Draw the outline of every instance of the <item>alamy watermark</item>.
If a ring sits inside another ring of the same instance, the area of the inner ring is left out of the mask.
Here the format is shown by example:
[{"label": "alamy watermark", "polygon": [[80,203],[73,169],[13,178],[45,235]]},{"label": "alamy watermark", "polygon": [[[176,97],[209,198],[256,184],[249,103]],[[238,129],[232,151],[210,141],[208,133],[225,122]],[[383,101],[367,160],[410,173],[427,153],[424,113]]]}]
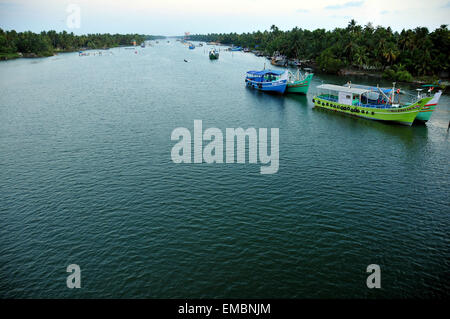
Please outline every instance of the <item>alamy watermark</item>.
[{"label": "alamy watermark", "polygon": [[260,174],[273,174],[278,172],[279,166],[279,128],[270,128],[270,155],[268,152],[268,128],[262,128],[256,129],[252,127],[245,130],[242,128],[226,128],[225,133],[225,144],[222,130],[215,128],[208,128],[203,133],[202,120],[194,120],[193,146],[194,150],[192,159],[192,136],[190,130],[183,127],[179,127],[173,130],[171,136],[171,141],[179,141],[172,147],[171,158],[174,163],[224,163],[228,164],[235,163],[246,163],[246,141],[248,138],[248,162],[254,164],[261,163]]},{"label": "alamy watermark", "polygon": [[76,288],[81,288],[81,270],[78,264],[71,264],[69,266],[68,264],[66,271],[71,274],[67,277],[66,282],[67,287],[71,289]]},{"label": "alamy watermark", "polygon": [[372,264],[367,266],[366,272],[371,274],[367,277],[366,284],[369,289],[377,288],[381,288],[381,269],[379,265],[375,264]]}]

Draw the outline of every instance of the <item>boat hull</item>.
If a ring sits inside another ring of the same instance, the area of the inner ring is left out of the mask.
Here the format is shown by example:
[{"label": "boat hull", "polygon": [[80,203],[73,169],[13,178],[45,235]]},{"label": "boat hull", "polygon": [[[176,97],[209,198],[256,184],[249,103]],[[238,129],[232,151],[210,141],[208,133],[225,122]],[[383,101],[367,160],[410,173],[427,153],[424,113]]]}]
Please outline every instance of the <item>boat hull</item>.
[{"label": "boat hull", "polygon": [[416,120],[422,122],[426,122],[430,119],[432,114],[436,107],[440,98],[442,91],[438,91],[433,97],[420,111],[416,118]]},{"label": "boat hull", "polygon": [[209,54],[209,59],[212,60],[217,60],[219,58],[219,54],[217,53],[215,54]]},{"label": "boat hull", "polygon": [[312,99],[315,106],[333,111],[342,113],[367,119],[383,121],[396,123],[411,126],[419,112],[431,99],[431,97],[424,98],[406,107],[396,108],[379,108],[365,107],[353,105],[353,106],[342,104],[325,99],[317,96]]},{"label": "boat hull", "polygon": [[314,74],[310,74],[302,81],[296,81],[292,83],[287,83],[286,93],[303,94],[307,94],[313,75]]},{"label": "boat hull", "polygon": [[436,104],[432,105],[425,105],[423,109],[421,110],[420,111],[415,120],[423,122],[428,122],[426,121],[430,120],[432,114],[436,106]]},{"label": "boat hull", "polygon": [[251,88],[258,89],[256,90],[267,92],[271,92],[283,94],[285,92],[287,84],[287,80],[280,80],[282,81],[268,82],[263,82],[247,81],[247,86]]}]

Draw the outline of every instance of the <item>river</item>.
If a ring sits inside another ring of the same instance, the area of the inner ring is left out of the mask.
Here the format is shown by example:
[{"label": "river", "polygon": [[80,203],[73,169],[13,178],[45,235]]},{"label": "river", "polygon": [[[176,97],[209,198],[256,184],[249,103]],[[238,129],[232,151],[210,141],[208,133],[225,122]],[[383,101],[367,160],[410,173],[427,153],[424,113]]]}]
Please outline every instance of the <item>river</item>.
[{"label": "river", "polygon": [[[244,80],[246,70],[261,69],[270,61],[248,53],[221,51],[219,61],[209,61],[206,46],[190,50],[179,42],[161,41],[151,47],[131,49],[119,48],[107,50],[100,56],[80,56],[74,52],[47,58],[10,60],[0,64],[0,297],[41,298],[221,298],[375,298],[448,297],[449,288],[450,250],[449,142],[450,96],[443,95],[428,124],[408,127],[365,120],[315,109],[311,101],[317,85],[323,82],[341,84],[351,80],[355,83],[376,84],[376,79],[315,75],[308,96],[276,96],[246,89]],[[193,130],[194,120],[202,120],[204,128],[279,128],[279,171],[274,174],[260,174],[260,164],[175,164],[171,159],[171,133],[177,126]],[[369,264],[378,264],[381,270],[381,289],[367,289],[367,268]],[[78,264],[81,269],[81,289],[67,289],[68,264]],[[413,94],[415,88],[399,85]]]}]

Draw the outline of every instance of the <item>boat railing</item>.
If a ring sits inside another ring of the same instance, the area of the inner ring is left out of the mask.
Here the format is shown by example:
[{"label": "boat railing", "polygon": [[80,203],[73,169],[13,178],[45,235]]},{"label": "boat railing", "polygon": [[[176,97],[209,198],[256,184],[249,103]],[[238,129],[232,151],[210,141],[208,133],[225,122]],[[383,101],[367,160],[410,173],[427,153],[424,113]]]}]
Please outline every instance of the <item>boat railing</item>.
[{"label": "boat railing", "polygon": [[[363,103],[357,100],[355,101],[358,101],[351,104],[354,106],[358,106],[368,108],[386,109],[390,109],[395,108],[390,104],[373,104]],[[338,100],[337,96],[326,94],[322,94],[324,95],[319,95],[318,98],[326,100],[333,102],[338,102]],[[403,107],[410,105],[409,103],[408,105],[404,105]]]}]

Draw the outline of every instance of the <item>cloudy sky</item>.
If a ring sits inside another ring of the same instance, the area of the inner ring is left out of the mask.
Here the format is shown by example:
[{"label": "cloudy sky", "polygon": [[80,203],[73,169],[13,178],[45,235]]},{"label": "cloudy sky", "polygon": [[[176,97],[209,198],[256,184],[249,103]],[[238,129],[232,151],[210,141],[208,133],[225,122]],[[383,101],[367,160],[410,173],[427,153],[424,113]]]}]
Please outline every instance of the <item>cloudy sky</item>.
[{"label": "cloudy sky", "polygon": [[[180,35],[187,31],[193,33],[233,32],[238,33],[269,29],[273,23],[283,30],[291,29],[296,26],[312,30],[318,28],[330,29],[346,26],[352,18],[362,25],[371,22],[375,25],[389,26],[395,30],[424,26],[432,30],[443,24],[450,24],[450,0],[312,0],[150,0],[0,0],[0,28],[7,30],[14,29],[18,31],[66,30],[77,34],[90,33],[133,33],[167,35]],[[67,22],[69,15],[74,11],[67,11],[70,4],[76,5],[80,10],[80,28],[71,28]]]}]

